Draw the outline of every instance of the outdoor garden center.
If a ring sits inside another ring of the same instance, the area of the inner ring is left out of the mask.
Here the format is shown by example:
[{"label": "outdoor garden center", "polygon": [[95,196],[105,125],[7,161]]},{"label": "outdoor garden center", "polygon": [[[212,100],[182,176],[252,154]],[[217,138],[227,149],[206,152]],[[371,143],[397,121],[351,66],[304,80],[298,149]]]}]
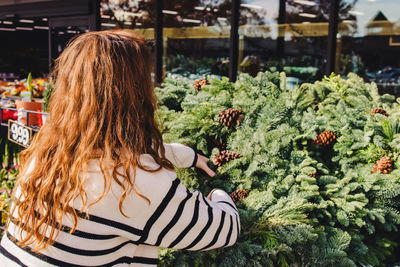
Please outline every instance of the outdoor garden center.
[{"label": "outdoor garden center", "polygon": [[[400,266],[400,0],[0,0],[0,196],[1,232],[6,236],[8,220],[12,217],[13,193],[24,158],[19,156],[41,135],[41,129],[53,115],[49,110],[49,103],[58,88],[51,71],[65,48],[79,36],[96,31],[125,29],[142,36],[151,56],[151,78],[157,100],[157,107],[154,116],[165,143],[179,143],[191,148],[198,154],[209,158],[208,166],[217,174],[212,178],[199,168],[175,168],[176,175],[189,191],[199,190],[205,197],[215,188],[225,190],[235,204],[240,218],[240,233],[234,245],[217,249],[192,251],[167,247],[158,248],[158,266],[278,266],[282,267],[331,266]],[[198,238],[205,234],[208,224]],[[96,120],[99,114],[90,114]]]}]

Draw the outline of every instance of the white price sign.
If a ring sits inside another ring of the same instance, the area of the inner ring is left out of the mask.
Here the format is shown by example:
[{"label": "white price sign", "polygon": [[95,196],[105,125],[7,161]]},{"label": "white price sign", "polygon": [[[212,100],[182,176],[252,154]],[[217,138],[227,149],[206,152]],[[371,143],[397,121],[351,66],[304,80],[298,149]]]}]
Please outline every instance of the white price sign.
[{"label": "white price sign", "polygon": [[9,120],[8,135],[8,139],[22,146],[27,147],[28,147],[31,141],[32,137],[32,129],[16,122],[11,120]]}]

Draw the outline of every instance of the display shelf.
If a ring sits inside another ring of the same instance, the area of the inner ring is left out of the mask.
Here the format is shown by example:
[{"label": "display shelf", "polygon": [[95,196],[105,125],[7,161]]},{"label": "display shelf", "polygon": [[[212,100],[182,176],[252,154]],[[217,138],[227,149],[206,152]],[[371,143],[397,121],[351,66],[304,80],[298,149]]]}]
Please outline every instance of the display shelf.
[{"label": "display shelf", "polygon": [[[8,110],[18,112],[18,109],[14,108],[2,107],[0,109],[0,116],[1,126],[3,126],[8,127],[8,123],[7,121],[3,121],[3,112],[4,110]],[[26,126],[32,127],[33,131],[38,132],[40,129],[40,127],[35,125],[30,125],[29,122],[29,116],[27,116],[27,121]],[[23,112],[29,113],[36,114],[46,115],[47,117],[48,113],[44,112],[33,111],[29,110],[24,110]]]}]

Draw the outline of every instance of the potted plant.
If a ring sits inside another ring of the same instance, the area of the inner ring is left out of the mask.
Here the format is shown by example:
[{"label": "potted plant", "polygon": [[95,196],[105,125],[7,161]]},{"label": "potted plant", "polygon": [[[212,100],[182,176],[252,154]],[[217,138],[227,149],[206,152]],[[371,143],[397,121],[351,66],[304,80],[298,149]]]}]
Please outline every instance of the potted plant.
[{"label": "potted plant", "polygon": [[[54,90],[54,85],[51,80],[50,81],[47,85],[46,88],[43,93],[43,110],[44,112],[48,112],[48,107],[50,99],[51,96]],[[43,113],[41,117],[42,119],[42,123],[45,124],[46,120],[49,115],[48,113]]]},{"label": "potted plant", "polygon": [[[27,79],[27,81],[26,90],[22,91],[21,94],[21,100],[17,100],[16,103],[16,108],[19,109],[30,111],[42,111],[42,103],[40,102],[35,102],[33,97],[33,93],[32,76],[30,72]],[[36,114],[27,112],[22,112],[23,114],[27,114],[19,118],[19,121],[24,124],[27,125],[27,119],[29,119],[28,121],[29,125],[38,125],[38,118]]]}]

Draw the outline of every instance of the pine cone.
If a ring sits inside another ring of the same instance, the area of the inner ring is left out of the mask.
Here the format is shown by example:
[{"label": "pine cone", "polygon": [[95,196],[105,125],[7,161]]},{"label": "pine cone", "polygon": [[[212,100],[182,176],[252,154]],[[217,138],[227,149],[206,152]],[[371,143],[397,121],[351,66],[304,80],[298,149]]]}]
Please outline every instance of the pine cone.
[{"label": "pine cone", "polygon": [[312,141],[316,144],[320,146],[327,147],[333,145],[336,141],[336,137],[333,132],[327,131],[325,131],[321,133]]},{"label": "pine cone", "polygon": [[393,170],[393,163],[391,159],[387,156],[385,156],[380,159],[380,161],[379,159],[373,167],[372,172],[376,172],[379,171],[380,173],[387,174]]},{"label": "pine cone", "polygon": [[238,189],[234,191],[230,194],[230,196],[235,203],[242,200],[248,196],[249,192],[250,191],[242,189]]},{"label": "pine cone", "polygon": [[239,153],[232,152],[227,150],[222,150],[224,151],[220,151],[213,161],[214,165],[221,166],[225,165],[227,163],[232,160],[237,159],[242,157],[243,156]]},{"label": "pine cone", "polygon": [[308,174],[308,176],[315,178],[318,178],[318,173],[317,172],[313,172],[313,173]]},{"label": "pine cone", "polygon": [[372,109],[370,113],[372,114],[376,114],[378,113],[385,116],[389,116],[388,115],[384,109],[380,108],[375,108],[377,109]]},{"label": "pine cone", "polygon": [[208,80],[203,78],[199,79],[194,82],[194,89],[198,91],[201,91],[202,90],[202,86],[207,85],[209,84]]},{"label": "pine cone", "polygon": [[317,111],[319,110],[319,102],[315,100],[311,103],[314,105],[314,110]]},{"label": "pine cone", "polygon": [[218,138],[214,138],[213,141],[213,146],[218,148],[220,151],[225,150],[226,150],[227,145],[225,140]]},{"label": "pine cone", "polygon": [[219,113],[218,118],[220,123],[225,126],[232,129],[240,125],[240,124],[244,117],[244,113],[240,109],[228,108],[227,110],[223,110]]}]

